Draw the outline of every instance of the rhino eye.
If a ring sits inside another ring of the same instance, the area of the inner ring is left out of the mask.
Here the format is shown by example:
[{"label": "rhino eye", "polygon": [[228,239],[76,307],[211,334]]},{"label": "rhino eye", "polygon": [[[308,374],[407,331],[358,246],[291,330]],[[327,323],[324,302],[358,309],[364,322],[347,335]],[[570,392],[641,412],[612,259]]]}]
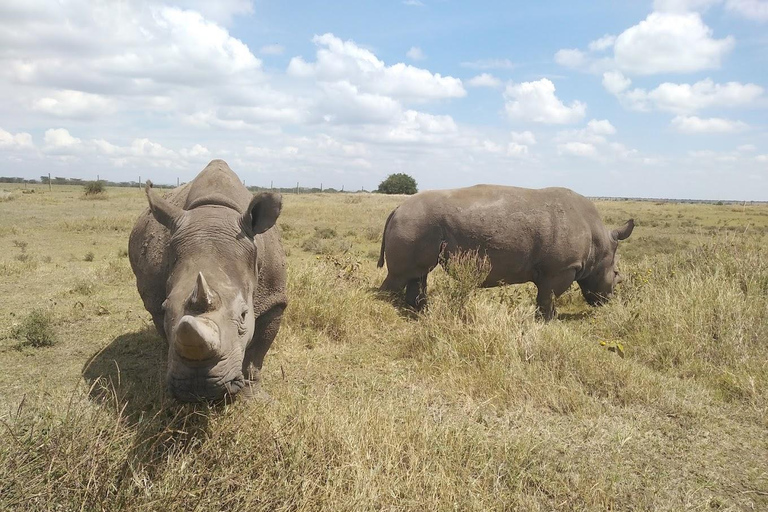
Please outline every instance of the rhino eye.
[{"label": "rhino eye", "polygon": [[245,321],[247,317],[248,310],[246,309],[241,313],[240,320],[241,322],[245,322]]}]

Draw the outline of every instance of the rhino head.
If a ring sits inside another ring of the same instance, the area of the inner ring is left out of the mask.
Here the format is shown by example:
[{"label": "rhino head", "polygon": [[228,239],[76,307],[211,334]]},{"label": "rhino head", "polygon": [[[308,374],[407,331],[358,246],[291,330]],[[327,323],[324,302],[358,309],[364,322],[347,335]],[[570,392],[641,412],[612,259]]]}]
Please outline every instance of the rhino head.
[{"label": "rhino head", "polygon": [[151,212],[155,219],[170,231],[170,246],[165,300],[162,305],[164,316],[164,332],[169,343],[167,381],[170,392],[180,401],[215,400],[238,393],[246,384],[246,352],[253,337],[255,327],[254,294],[258,287],[257,248],[254,237],[266,231],[275,224],[281,209],[281,195],[272,193],[261,193],[254,196],[244,214],[225,206],[207,204],[185,211],[154,193],[148,182],[146,190]]},{"label": "rhino head", "polygon": [[622,282],[623,278],[618,271],[616,253],[619,241],[627,239],[631,234],[634,228],[634,220],[630,219],[621,227],[608,232],[607,244],[602,251],[598,251],[598,259],[589,276],[578,281],[583,295],[588,304],[595,306],[604,304],[613,294],[616,285]]}]

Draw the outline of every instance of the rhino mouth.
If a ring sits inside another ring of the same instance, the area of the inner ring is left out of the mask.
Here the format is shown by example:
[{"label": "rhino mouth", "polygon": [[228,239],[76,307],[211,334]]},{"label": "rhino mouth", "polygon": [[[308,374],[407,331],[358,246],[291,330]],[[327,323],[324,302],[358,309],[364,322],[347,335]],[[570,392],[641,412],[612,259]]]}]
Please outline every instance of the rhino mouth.
[{"label": "rhino mouth", "polygon": [[168,386],[169,390],[176,400],[183,402],[190,402],[213,401],[220,400],[228,396],[233,396],[240,392],[246,383],[243,375],[240,373],[234,376],[214,377],[207,375],[203,375],[179,378],[172,375],[168,376]]}]

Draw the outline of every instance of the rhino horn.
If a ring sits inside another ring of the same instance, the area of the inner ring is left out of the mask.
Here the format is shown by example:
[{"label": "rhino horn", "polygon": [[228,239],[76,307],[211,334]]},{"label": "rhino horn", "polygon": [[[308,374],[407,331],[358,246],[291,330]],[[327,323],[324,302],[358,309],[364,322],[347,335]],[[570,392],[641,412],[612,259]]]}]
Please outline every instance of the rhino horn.
[{"label": "rhino horn", "polygon": [[187,359],[199,361],[208,359],[215,355],[220,345],[219,332],[217,326],[212,322],[204,318],[200,318],[189,315],[185,315],[181,319],[176,329],[174,344],[177,352],[183,357]]},{"label": "rhino horn", "polygon": [[169,229],[173,229],[183,214],[184,210],[168,201],[152,190],[152,182],[148,179],[145,186],[145,192],[147,196],[151,213],[158,222]]},{"label": "rhino horn", "polygon": [[629,219],[625,224],[625,225],[612,231],[611,236],[614,240],[619,241],[627,239],[631,234],[634,228],[634,219]]},{"label": "rhino horn", "polygon": [[201,313],[215,309],[217,301],[217,297],[215,294],[210,288],[201,271],[199,272],[197,278],[195,287],[188,301],[188,305],[190,309],[196,312]]}]

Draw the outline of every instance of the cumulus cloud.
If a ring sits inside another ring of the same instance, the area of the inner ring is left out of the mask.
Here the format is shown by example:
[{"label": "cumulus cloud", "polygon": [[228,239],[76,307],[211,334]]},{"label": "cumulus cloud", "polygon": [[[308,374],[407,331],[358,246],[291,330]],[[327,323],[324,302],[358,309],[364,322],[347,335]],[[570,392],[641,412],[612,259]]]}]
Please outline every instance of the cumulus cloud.
[{"label": "cumulus cloud", "polygon": [[32,105],[32,110],[48,114],[56,117],[69,118],[90,118],[102,115],[114,113],[116,109],[115,102],[109,98],[99,95],[70,90],[54,91],[48,96],[35,100]]},{"label": "cumulus cloud", "polygon": [[33,148],[34,146],[32,138],[30,134],[25,132],[21,132],[14,134],[0,128],[0,148],[7,149],[24,149]]},{"label": "cumulus cloud", "polygon": [[313,37],[313,41],[318,47],[316,63],[308,63],[300,57],[295,57],[289,62],[288,74],[297,77],[313,77],[322,82],[348,81],[363,91],[404,99],[425,100],[464,97],[466,92],[460,80],[449,76],[444,77],[437,73],[401,63],[387,66],[370,51],[359,46],[351,41],[343,41],[331,33]]},{"label": "cumulus cloud", "polygon": [[557,146],[558,153],[562,155],[571,155],[583,157],[596,157],[598,153],[596,148],[593,144],[578,142],[568,142]]},{"label": "cumulus cloud", "polygon": [[73,148],[82,144],[81,139],[71,136],[68,130],[63,128],[51,129],[46,130],[44,137],[46,148]]},{"label": "cumulus cloud", "polygon": [[492,75],[488,73],[483,73],[472,78],[467,82],[469,86],[476,87],[486,87],[495,88],[501,86],[501,80]]},{"label": "cumulus cloud", "polygon": [[510,135],[513,142],[518,144],[533,145],[537,143],[536,139],[533,133],[530,131],[517,132],[513,131]]},{"label": "cumulus cloud", "polygon": [[622,83],[623,87],[614,87],[612,82],[604,78],[603,83],[607,90],[621,99],[630,108],[641,111],[654,109],[682,114],[694,112],[705,109],[719,107],[737,107],[751,104],[763,95],[763,88],[755,84],[744,84],[737,82],[730,82],[723,84],[714,83],[710,78],[691,84],[683,83],[679,84],[666,82],[661,84],[650,92],[640,88],[627,90],[630,84],[628,78]]},{"label": "cumulus cloud", "polygon": [[587,127],[588,130],[597,135],[612,135],[616,133],[615,127],[607,120],[599,120],[593,119],[588,122]]},{"label": "cumulus cloud", "polygon": [[645,20],[621,33],[616,39],[614,46],[614,55],[615,63],[622,71],[644,75],[663,73],[686,73],[719,68],[723,57],[733,49],[735,41],[731,35],[721,39],[713,39],[713,31],[705,24],[697,12],[653,12]]},{"label": "cumulus cloud", "polygon": [[424,53],[421,48],[415,46],[410,48],[406,55],[409,59],[414,60],[422,60],[426,59],[426,55]]},{"label": "cumulus cloud", "polygon": [[555,85],[549,80],[544,78],[537,81],[516,84],[512,83],[508,84],[504,93],[506,111],[509,118],[547,124],[567,124],[577,122],[584,117],[586,110],[586,105],[579,101],[574,101],[567,107],[555,94]]},{"label": "cumulus cloud", "polygon": [[555,53],[555,62],[565,67],[572,68],[579,68],[585,65],[587,58],[583,51],[576,49],[562,49]]},{"label": "cumulus cloud", "polygon": [[677,116],[671,120],[671,126],[680,133],[693,134],[734,133],[746,130],[748,127],[747,123],[720,118],[709,118],[703,119],[696,116]]},{"label": "cumulus cloud", "polygon": [[603,51],[613,46],[617,36],[607,34],[602,37],[589,43],[588,47],[590,51],[596,52]]},{"label": "cumulus cloud", "polygon": [[764,22],[768,21],[768,2],[764,0],[726,0],[726,7],[727,9],[753,21]]},{"label": "cumulus cloud", "polygon": [[631,85],[631,80],[627,78],[619,71],[610,71],[603,74],[602,84],[607,91],[614,95],[618,95],[625,90]]}]

